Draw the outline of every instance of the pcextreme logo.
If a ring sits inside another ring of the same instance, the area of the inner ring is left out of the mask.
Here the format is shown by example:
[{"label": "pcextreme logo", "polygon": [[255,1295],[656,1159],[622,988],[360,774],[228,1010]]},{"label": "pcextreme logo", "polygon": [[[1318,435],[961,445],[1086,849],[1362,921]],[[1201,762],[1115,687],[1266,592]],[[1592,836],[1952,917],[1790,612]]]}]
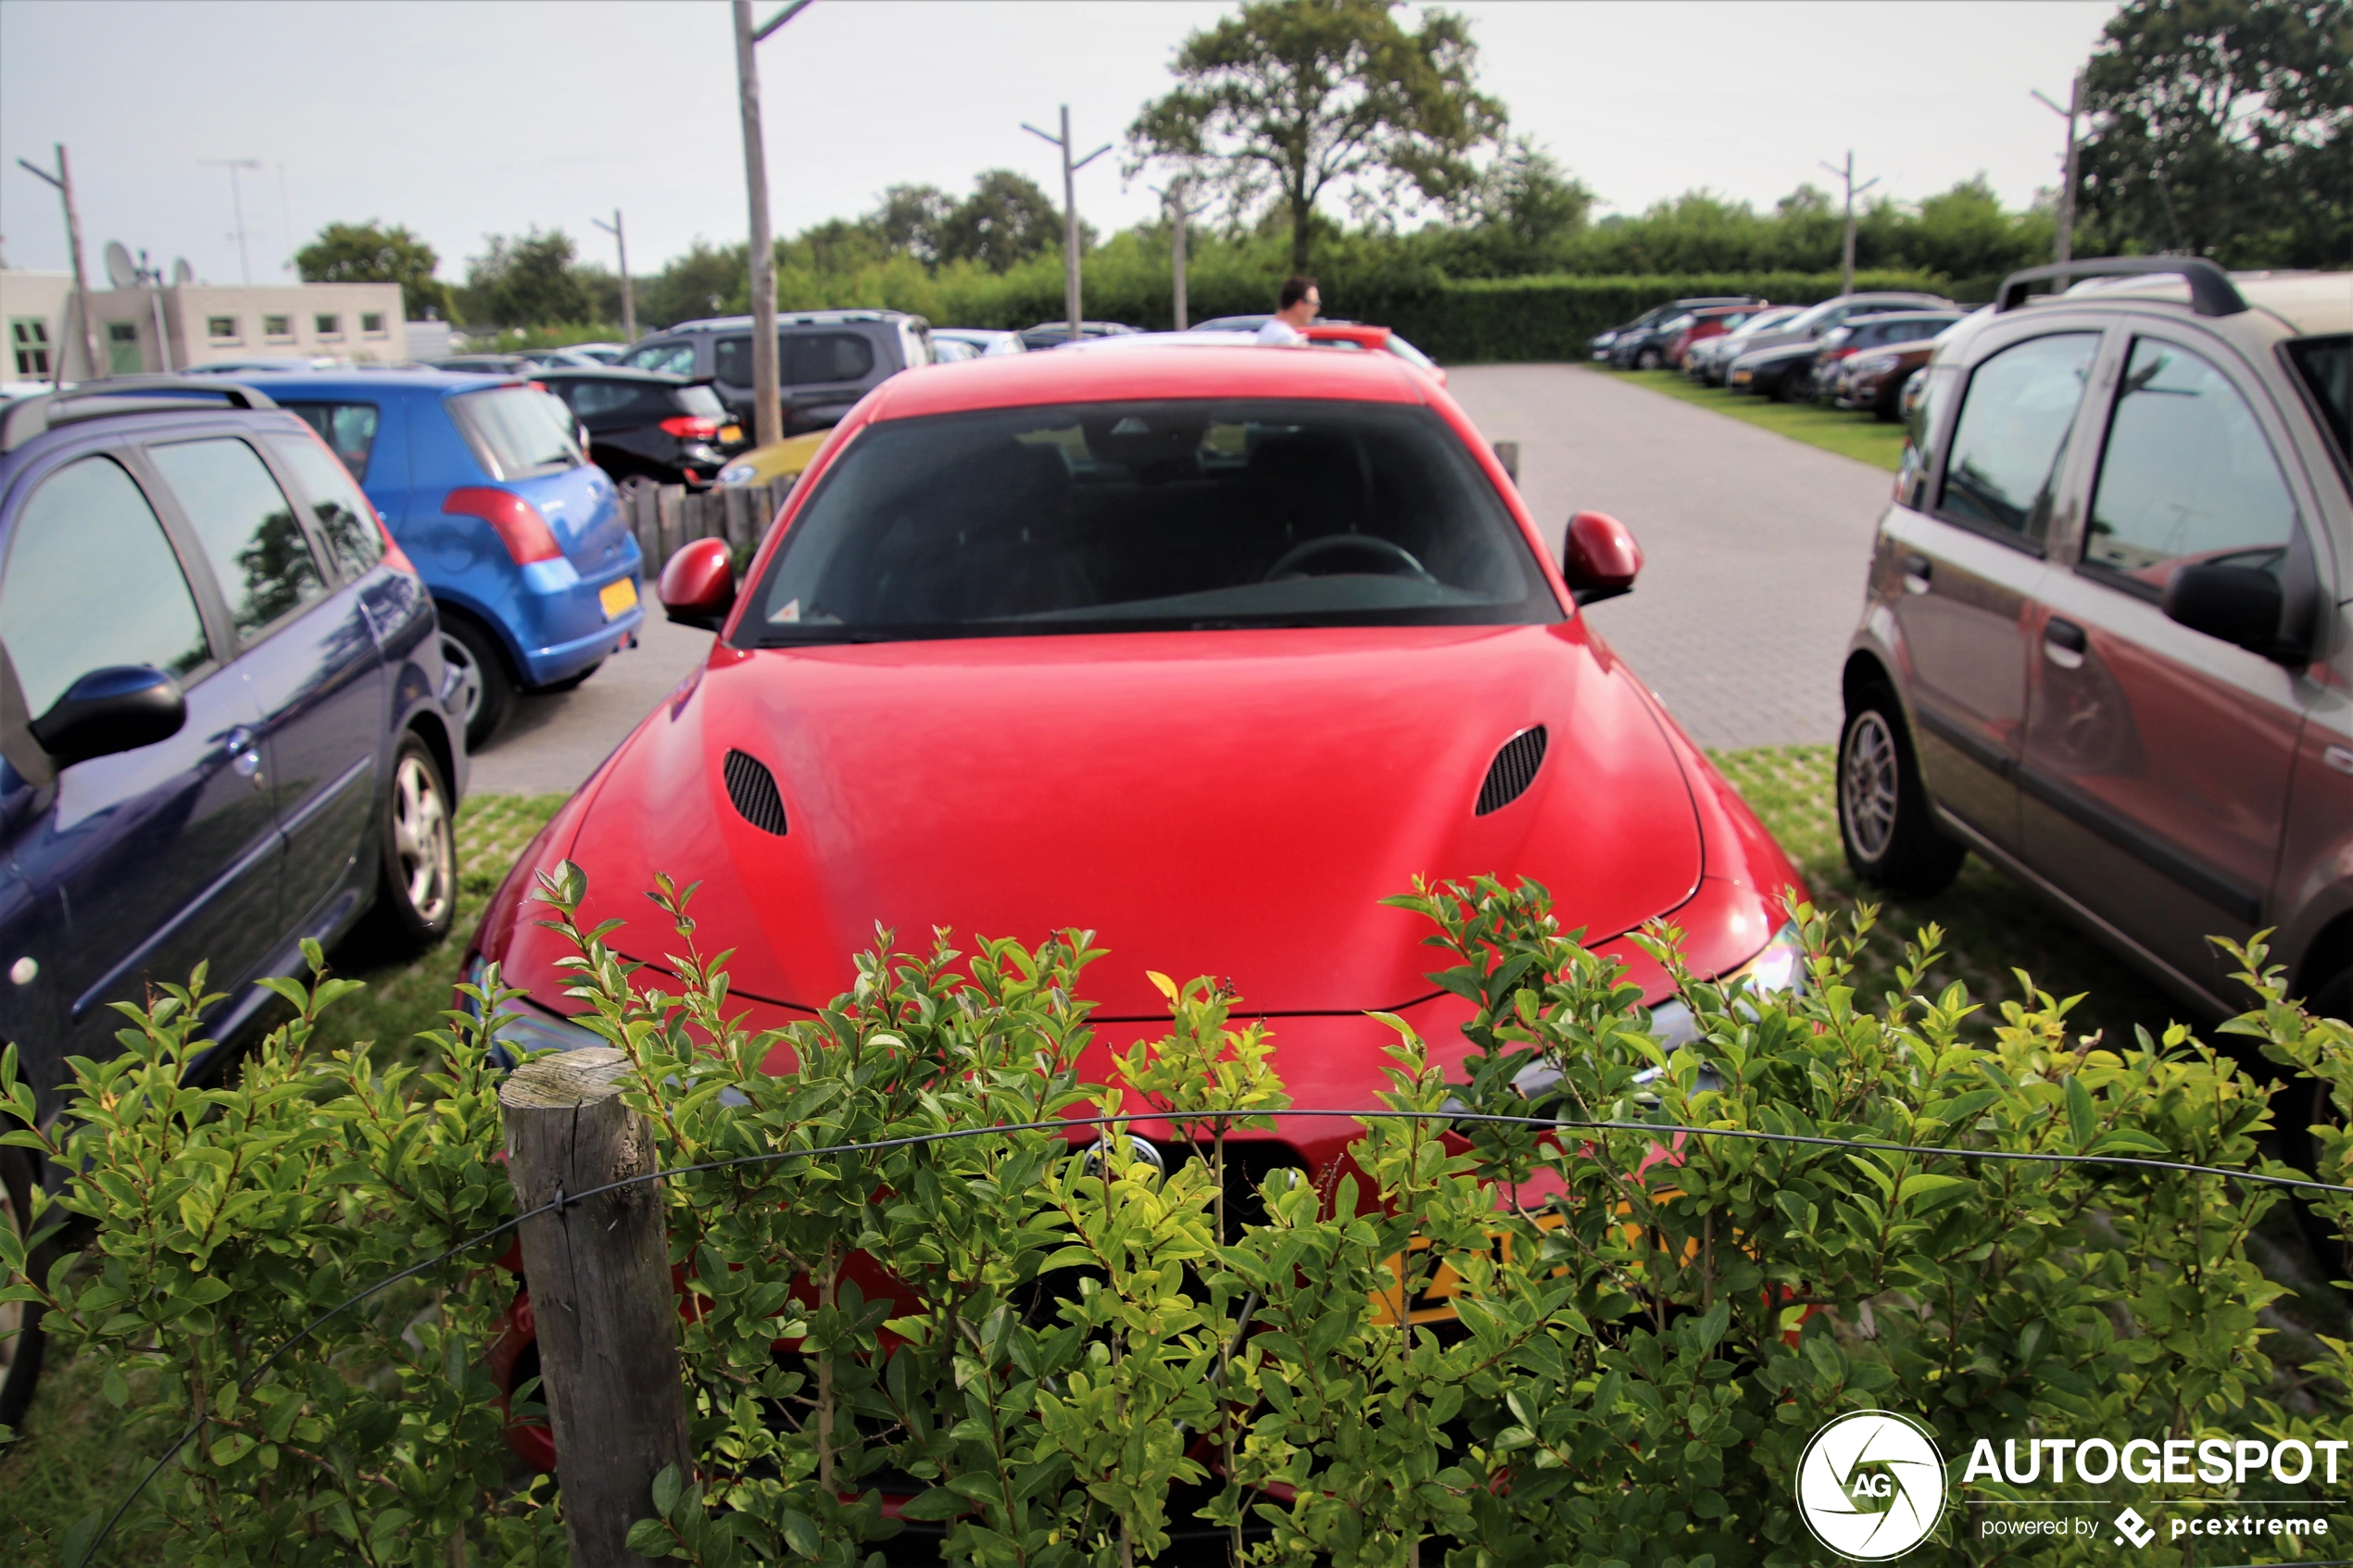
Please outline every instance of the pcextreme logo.
[{"label": "pcextreme logo", "polygon": [[1880,1562],[1896,1558],[1924,1540],[1938,1524],[1946,1500],[1946,1470],[1929,1429],[1907,1416],[1869,1409],[1846,1413],[1827,1423],[1810,1441],[1800,1461],[1795,1489],[1799,1512],[1817,1539],[1838,1556],[1857,1562]]}]

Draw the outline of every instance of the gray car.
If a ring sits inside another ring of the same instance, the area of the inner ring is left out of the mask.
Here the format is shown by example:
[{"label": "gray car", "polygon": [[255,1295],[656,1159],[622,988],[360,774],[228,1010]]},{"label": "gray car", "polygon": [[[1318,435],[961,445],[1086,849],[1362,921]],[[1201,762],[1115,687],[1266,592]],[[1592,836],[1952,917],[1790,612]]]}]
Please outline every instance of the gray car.
[{"label": "gray car", "polygon": [[[893,310],[841,309],[780,313],[777,320],[781,409],[786,436],[832,427],[873,387],[903,369],[933,363],[929,324],[921,317]],[[652,370],[711,383],[736,420],[749,427],[754,415],[751,317],[738,316],[685,321],[635,344],[616,361],[620,368]]]},{"label": "gray car", "polygon": [[1951,300],[1934,295],[1905,292],[1877,292],[1843,295],[1818,303],[1782,322],[1743,340],[1741,357],[1814,341],[1855,317],[1894,311],[1957,310]]},{"label": "gray car", "polygon": [[[2353,1010],[2353,294],[2343,274],[2229,274],[2201,259],[2151,257],[2015,273],[1994,305],[1947,332],[1922,375],[1895,496],[1880,521],[1863,613],[1845,664],[1837,795],[1844,852],[1858,876],[1900,896],[1940,891],[1971,850],[2038,890],[2209,1019],[2247,1005],[2213,935],[2243,941],[2264,928],[2296,993],[2341,1018]],[[2284,1104],[2278,1120],[2292,1135],[2327,1111],[2326,1098]],[[2085,278],[2059,294],[2029,298],[2030,283]]]}]

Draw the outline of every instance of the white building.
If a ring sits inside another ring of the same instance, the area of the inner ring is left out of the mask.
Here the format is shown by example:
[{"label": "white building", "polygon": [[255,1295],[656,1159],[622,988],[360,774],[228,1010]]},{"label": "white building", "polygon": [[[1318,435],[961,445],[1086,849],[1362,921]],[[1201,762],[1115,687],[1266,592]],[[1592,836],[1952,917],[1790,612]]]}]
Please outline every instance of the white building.
[{"label": "white building", "polygon": [[[336,283],[245,287],[186,284],[152,289],[92,288],[89,310],[107,374],[183,370],[223,361],[326,356],[355,360],[400,363],[409,359],[401,288],[395,283]],[[45,380],[61,370],[68,382],[92,378],[69,273],[0,269],[0,318],[6,320],[7,361],[0,362],[0,380]]]}]

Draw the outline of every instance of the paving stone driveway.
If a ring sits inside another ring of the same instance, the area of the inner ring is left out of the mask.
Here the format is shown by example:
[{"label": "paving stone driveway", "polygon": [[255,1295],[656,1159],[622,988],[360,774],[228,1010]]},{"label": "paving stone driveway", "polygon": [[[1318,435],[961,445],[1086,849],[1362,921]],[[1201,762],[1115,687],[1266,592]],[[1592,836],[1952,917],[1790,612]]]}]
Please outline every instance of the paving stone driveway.
[{"label": "paving stone driveway", "polygon": [[1450,389],[1491,439],[1521,442],[1520,485],[1556,553],[1568,518],[1576,509],[1604,510],[1625,521],[1643,548],[1646,565],[1633,595],[1592,608],[1592,622],[1630,662],[1697,742],[1709,748],[1836,740],[1841,713],[1836,682],[1846,639],[1858,618],[1871,537],[1893,484],[1892,474],[1630,384],[1609,372],[1560,364],[1451,368]]}]

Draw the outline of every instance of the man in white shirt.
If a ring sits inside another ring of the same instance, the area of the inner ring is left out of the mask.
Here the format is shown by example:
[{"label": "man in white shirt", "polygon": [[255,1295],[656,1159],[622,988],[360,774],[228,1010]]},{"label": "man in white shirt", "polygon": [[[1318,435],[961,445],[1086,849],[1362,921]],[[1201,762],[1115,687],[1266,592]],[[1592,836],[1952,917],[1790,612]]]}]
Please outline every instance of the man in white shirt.
[{"label": "man in white shirt", "polygon": [[1295,274],[1285,281],[1280,291],[1278,311],[1257,332],[1256,342],[1262,345],[1303,346],[1309,343],[1304,332],[1320,311],[1320,295],[1315,279]]}]

